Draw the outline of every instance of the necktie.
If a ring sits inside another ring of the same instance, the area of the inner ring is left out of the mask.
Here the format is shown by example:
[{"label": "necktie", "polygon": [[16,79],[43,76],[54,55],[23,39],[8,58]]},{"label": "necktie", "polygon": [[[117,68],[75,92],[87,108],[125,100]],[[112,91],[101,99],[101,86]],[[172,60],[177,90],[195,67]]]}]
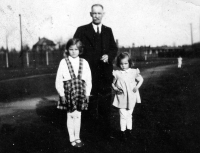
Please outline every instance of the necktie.
[{"label": "necktie", "polygon": [[100,34],[98,25],[97,28],[97,34]]}]

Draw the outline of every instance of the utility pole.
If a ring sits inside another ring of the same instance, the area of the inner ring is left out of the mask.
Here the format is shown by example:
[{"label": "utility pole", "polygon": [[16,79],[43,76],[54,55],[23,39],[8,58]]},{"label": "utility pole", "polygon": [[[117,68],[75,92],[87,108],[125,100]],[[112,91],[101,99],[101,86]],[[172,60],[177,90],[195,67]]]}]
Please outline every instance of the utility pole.
[{"label": "utility pole", "polygon": [[22,39],[22,34],[21,21],[21,14],[19,14],[20,26],[20,32],[21,46],[21,53],[20,51],[21,62],[22,68],[24,64],[23,63],[23,52]]},{"label": "utility pole", "polygon": [[9,66],[8,55],[8,35],[6,33],[6,68],[10,67]]},{"label": "utility pole", "polygon": [[192,23],[190,23],[191,33],[191,45],[193,45],[193,34],[192,27]]}]

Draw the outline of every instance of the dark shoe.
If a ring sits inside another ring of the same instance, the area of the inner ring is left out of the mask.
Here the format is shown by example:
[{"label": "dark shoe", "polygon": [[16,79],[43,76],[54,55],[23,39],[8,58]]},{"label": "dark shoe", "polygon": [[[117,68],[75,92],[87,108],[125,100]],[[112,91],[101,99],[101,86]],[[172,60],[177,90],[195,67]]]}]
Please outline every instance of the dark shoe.
[{"label": "dark shoe", "polygon": [[126,132],[125,131],[121,131],[121,140],[122,142],[126,142],[127,140]]},{"label": "dark shoe", "polygon": [[78,147],[76,142],[74,141],[72,141],[71,144],[72,147]]},{"label": "dark shoe", "polygon": [[126,131],[127,138],[130,139],[132,138],[132,134],[133,134],[132,130],[128,129]]},{"label": "dark shoe", "polygon": [[131,136],[133,132],[131,131],[133,130],[127,129],[126,131],[127,135],[130,135]]},{"label": "dark shoe", "polygon": [[80,147],[84,146],[84,143],[79,139],[77,139],[76,141],[75,139],[76,147]]},{"label": "dark shoe", "polygon": [[112,132],[110,132],[109,137],[111,139],[115,139],[116,137],[116,133]]}]

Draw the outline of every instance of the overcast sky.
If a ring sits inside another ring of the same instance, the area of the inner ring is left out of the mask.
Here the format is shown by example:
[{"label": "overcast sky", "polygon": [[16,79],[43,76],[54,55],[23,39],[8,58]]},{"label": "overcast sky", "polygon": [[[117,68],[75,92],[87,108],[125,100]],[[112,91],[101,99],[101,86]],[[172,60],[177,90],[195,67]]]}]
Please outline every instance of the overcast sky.
[{"label": "overcast sky", "polygon": [[191,38],[190,23],[192,23],[193,31],[193,41],[196,42],[200,41],[200,0],[0,0],[0,46],[6,46],[6,35],[8,35],[8,42],[9,48],[15,47],[18,51],[20,47],[19,16],[20,13],[22,17],[22,23],[23,43],[31,46],[37,42],[39,37],[45,37],[54,41],[55,43],[59,41],[66,42],[74,33],[78,26],[84,25],[91,22],[91,18],[89,14],[92,4],[99,3],[104,6],[105,15],[103,19],[103,24],[112,28],[115,39],[118,39],[121,46],[132,46],[132,43],[135,43],[135,46],[146,45],[156,46],[165,45],[170,45],[168,46],[176,45],[191,44]]}]

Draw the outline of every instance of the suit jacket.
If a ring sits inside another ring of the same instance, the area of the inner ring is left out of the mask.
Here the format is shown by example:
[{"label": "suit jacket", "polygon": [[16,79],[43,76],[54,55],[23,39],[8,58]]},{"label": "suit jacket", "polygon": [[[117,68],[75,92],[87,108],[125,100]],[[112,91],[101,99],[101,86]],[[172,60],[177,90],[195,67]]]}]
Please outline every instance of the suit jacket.
[{"label": "suit jacket", "polygon": [[[90,24],[79,27],[77,29],[74,35],[74,38],[79,38],[82,42],[84,46],[84,52],[82,56],[84,58],[90,63],[90,61],[94,60],[95,54],[95,33],[94,29],[92,25],[92,23],[90,23]],[[112,29],[103,25],[102,26],[101,32],[102,40],[102,55],[107,54],[109,58],[109,62],[111,65],[117,53],[117,48],[112,31]]]},{"label": "suit jacket", "polygon": [[[102,45],[101,46],[102,50],[100,54],[95,51],[95,32],[91,22],[90,24],[79,27],[77,29],[74,35],[74,38],[79,38],[82,42],[84,46],[83,54],[79,57],[81,57],[87,60],[90,66],[92,74],[92,82],[93,86],[92,90],[92,94],[95,95],[95,93],[100,91],[103,92],[110,88],[112,81],[113,75],[112,77],[113,65],[113,61],[117,53],[117,47],[114,38],[111,28],[102,25],[101,34]],[[107,54],[109,58],[108,57],[109,62],[105,63],[101,61],[99,55],[102,54],[101,56],[105,54]]]}]

